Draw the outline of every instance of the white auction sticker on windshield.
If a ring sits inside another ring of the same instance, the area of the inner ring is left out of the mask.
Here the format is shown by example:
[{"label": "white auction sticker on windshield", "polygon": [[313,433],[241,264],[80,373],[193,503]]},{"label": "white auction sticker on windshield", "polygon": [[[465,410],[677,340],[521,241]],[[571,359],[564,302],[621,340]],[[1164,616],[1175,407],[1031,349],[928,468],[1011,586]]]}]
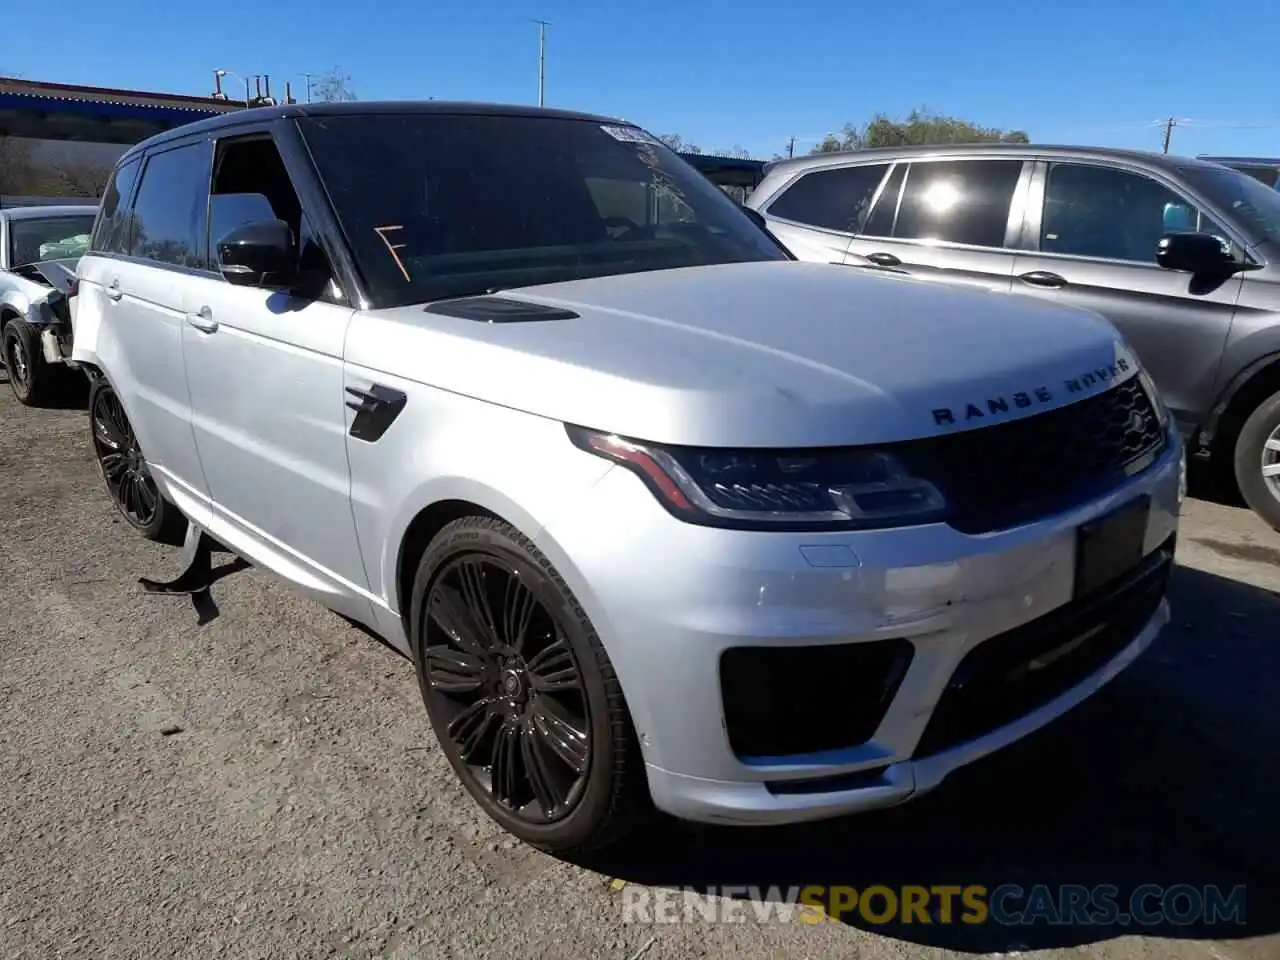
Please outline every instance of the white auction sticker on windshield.
[{"label": "white auction sticker on windshield", "polygon": [[602,125],[601,129],[614,138],[622,142],[630,142],[650,144],[658,144],[660,140],[637,127],[610,125]]}]

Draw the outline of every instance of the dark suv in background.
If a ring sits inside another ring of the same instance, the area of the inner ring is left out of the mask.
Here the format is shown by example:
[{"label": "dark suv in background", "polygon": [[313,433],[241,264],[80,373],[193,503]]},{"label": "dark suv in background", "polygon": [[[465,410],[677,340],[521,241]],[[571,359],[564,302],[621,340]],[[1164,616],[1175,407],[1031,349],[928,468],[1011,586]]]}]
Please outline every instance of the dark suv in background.
[{"label": "dark suv in background", "polygon": [[1280,193],[1237,170],[1200,160],[1117,150],[994,144],[962,147],[883,149],[808,157],[774,163],[747,202],[797,257],[905,273],[923,280],[971,284],[1087,308],[1108,317],[1130,343],[1168,401],[1194,456],[1228,468],[1249,506],[1280,530]]}]

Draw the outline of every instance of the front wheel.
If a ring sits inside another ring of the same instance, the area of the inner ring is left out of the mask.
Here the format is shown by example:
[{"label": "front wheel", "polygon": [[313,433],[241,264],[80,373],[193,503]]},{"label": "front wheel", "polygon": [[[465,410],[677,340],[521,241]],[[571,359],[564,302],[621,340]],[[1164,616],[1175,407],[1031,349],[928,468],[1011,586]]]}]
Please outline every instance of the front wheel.
[{"label": "front wheel", "polygon": [[67,379],[65,368],[50,364],[45,360],[36,328],[20,319],[11,319],[5,324],[0,336],[4,362],[12,391],[21,404],[32,407],[43,407],[57,400],[59,391],[65,387]]},{"label": "front wheel", "polygon": [[147,539],[172,545],[182,544],[188,523],[178,508],[160,494],[119,398],[108,381],[96,379],[90,393],[89,407],[92,442],[95,459],[109,496],[123,518]]},{"label": "front wheel", "polygon": [[1237,439],[1234,457],[1234,472],[1239,489],[1249,507],[1274,528],[1280,532],[1280,391],[1262,402],[1244,423]]},{"label": "front wheel", "polygon": [[598,848],[618,839],[646,808],[642,763],[621,689],[610,661],[590,621],[560,576],[531,542],[503,520],[474,515],[451,522],[432,541],[418,566],[411,601],[411,640],[420,686],[430,720],[443,750],[467,790],[491,818],[526,843],[561,854]]}]

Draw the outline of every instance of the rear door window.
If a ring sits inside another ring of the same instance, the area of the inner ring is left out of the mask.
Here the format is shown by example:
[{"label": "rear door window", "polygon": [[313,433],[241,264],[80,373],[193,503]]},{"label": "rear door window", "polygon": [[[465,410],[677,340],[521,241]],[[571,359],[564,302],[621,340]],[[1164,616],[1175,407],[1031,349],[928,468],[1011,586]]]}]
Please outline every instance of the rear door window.
[{"label": "rear door window", "polygon": [[955,160],[912,163],[907,174],[894,231],[896,239],[927,240],[996,248],[1004,247],[1011,204],[1022,169],[1021,160]]},{"label": "rear door window", "polygon": [[140,160],[135,158],[118,167],[113,173],[104,195],[99,216],[96,222],[90,245],[91,252],[124,254],[128,252],[130,230],[132,193],[140,165]]},{"label": "rear door window", "polygon": [[767,213],[771,216],[811,226],[847,233],[859,233],[862,228],[888,164],[864,164],[855,166],[812,171],[804,174],[769,205]]},{"label": "rear door window", "polygon": [[129,250],[131,255],[164,264],[200,269],[207,268],[207,215],[211,167],[212,146],[208,141],[173,148],[148,157],[133,209],[133,227]]}]

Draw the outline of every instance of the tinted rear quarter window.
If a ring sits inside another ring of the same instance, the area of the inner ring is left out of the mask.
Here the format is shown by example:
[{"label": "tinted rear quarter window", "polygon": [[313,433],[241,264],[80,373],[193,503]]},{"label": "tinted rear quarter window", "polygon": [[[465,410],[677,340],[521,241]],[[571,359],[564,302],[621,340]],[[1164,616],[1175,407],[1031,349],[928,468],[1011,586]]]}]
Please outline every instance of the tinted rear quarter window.
[{"label": "tinted rear quarter window", "polygon": [[1003,247],[1011,203],[1022,168],[1021,160],[963,160],[912,163],[908,172],[894,234],[895,238],[935,240],[986,247]]},{"label": "tinted rear quarter window", "polygon": [[211,143],[201,142],[164,151],[148,157],[133,209],[133,230],[129,251],[132,255],[162,263],[194,268],[207,267],[206,229],[212,150]]},{"label": "tinted rear quarter window", "polygon": [[861,230],[877,189],[887,169],[888,164],[867,164],[855,166],[813,171],[802,175],[771,203],[768,209],[769,215],[809,225],[842,232],[856,233]]},{"label": "tinted rear quarter window", "polygon": [[104,194],[100,212],[90,244],[91,252],[126,253],[128,249],[130,214],[130,200],[141,160],[135,158],[116,168]]}]

